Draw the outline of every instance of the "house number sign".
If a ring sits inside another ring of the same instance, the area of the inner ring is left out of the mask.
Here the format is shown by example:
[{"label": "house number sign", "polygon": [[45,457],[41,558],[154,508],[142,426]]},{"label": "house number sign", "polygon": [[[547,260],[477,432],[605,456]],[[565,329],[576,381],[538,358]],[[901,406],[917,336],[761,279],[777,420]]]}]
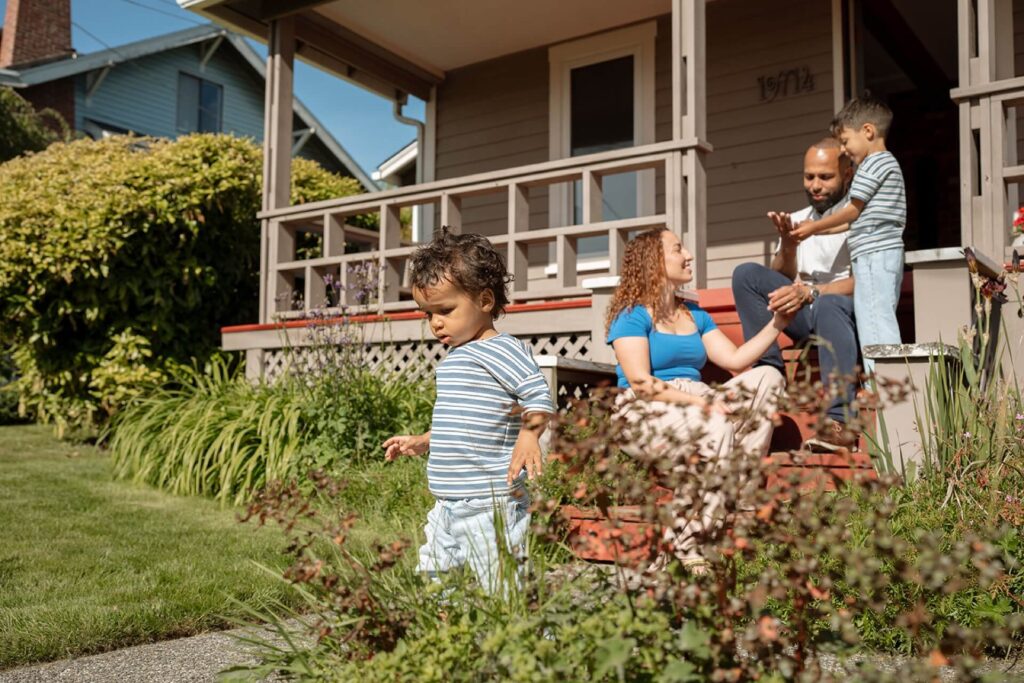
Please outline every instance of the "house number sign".
[{"label": "house number sign", "polygon": [[814,76],[807,66],[780,71],[775,75],[758,77],[758,82],[760,89],[760,101],[766,103],[772,102],[778,98],[805,92],[813,92],[815,88]]}]

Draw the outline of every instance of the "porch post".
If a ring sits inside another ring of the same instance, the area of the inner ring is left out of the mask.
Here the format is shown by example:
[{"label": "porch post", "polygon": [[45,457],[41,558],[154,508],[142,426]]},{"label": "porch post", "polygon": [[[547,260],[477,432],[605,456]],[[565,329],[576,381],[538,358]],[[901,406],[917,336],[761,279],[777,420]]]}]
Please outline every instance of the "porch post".
[{"label": "porch post", "polygon": [[[292,143],[294,35],[294,20],[291,16],[273,20],[270,25],[266,74],[263,155],[262,210],[271,210],[289,205]],[[260,323],[268,323],[275,309],[276,288],[271,285],[273,280],[272,261],[276,261],[278,255],[270,253],[271,227],[270,221],[262,220],[261,225],[260,292]]]},{"label": "porch post", "polygon": [[[706,41],[705,0],[672,0],[672,88],[673,140],[678,141],[706,140]],[[696,288],[704,288],[707,282],[706,213],[706,175],[704,151],[692,148],[676,156],[676,163],[669,165],[677,191],[671,194],[673,206],[665,207],[671,223],[670,228],[679,235],[695,259],[694,275]]]}]

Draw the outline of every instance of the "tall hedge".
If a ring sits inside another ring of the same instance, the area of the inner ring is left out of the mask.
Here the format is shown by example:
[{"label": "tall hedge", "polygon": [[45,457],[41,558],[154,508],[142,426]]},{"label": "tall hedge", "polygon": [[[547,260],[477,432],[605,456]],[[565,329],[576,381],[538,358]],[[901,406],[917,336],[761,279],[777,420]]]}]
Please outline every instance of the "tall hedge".
[{"label": "tall hedge", "polygon": [[[217,347],[220,325],[254,321],[257,314],[261,153],[253,142],[224,135],[191,135],[174,141],[127,137],[53,144],[44,151],[0,164],[0,338],[11,346],[20,377],[18,388],[23,409],[60,426],[96,426],[148,382],[159,381],[168,365],[206,359]],[[328,173],[312,162],[297,158],[293,166],[292,202],[301,203],[360,192],[357,181]]]},{"label": "tall hedge", "polygon": [[[26,152],[42,150],[51,143],[61,138],[68,138],[70,133],[67,124],[58,113],[50,108],[37,113],[31,104],[9,87],[0,87],[0,163]],[[47,122],[53,125],[47,127]],[[62,131],[59,135],[56,130]]]}]

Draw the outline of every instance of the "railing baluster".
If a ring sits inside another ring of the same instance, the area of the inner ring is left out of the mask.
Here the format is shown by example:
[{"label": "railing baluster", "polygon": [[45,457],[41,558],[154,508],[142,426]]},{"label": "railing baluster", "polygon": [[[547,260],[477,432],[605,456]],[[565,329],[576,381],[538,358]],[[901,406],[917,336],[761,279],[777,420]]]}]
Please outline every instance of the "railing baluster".
[{"label": "railing baluster", "polygon": [[703,160],[698,151],[692,149],[686,152],[682,160],[683,173],[685,177],[683,187],[685,191],[685,214],[686,230],[684,243],[693,258],[693,287],[699,289],[706,287],[707,277],[706,220],[706,173]]},{"label": "railing baluster", "polygon": [[508,267],[514,278],[512,291],[513,299],[516,293],[528,291],[529,281],[529,262],[528,245],[516,241],[516,235],[529,231],[529,203],[528,188],[513,183],[508,185]]},{"label": "railing baluster", "polygon": [[581,183],[582,189],[582,221],[584,225],[589,225],[603,220],[603,178],[598,174],[590,170],[584,169]]},{"label": "railing baluster", "polygon": [[441,226],[447,226],[453,232],[457,233],[461,231],[462,222],[461,197],[447,193],[442,193],[440,202],[441,208]]},{"label": "railing baluster", "polygon": [[613,229],[609,231],[609,273],[612,275],[619,275],[626,242],[624,231],[617,229]]},{"label": "railing baluster", "polygon": [[565,235],[559,235],[556,239],[556,262],[558,270],[558,279],[562,287],[575,287],[577,284],[577,259],[576,238]]},{"label": "railing baluster", "polygon": [[324,214],[324,256],[328,257],[341,256],[344,254],[345,245],[344,224],[344,218],[330,212]]},{"label": "railing baluster", "polygon": [[269,224],[270,241],[269,248],[269,259],[270,271],[268,279],[267,296],[267,319],[271,320],[276,313],[288,310],[293,293],[291,289],[289,279],[277,270],[277,265],[292,258],[294,254],[294,241],[286,226],[281,221],[271,220]]},{"label": "railing baluster", "polygon": [[322,278],[318,276],[317,269],[307,266],[304,270],[304,313],[309,314],[311,310],[325,305],[324,301],[326,292]]},{"label": "railing baluster", "polygon": [[388,250],[399,247],[401,242],[401,227],[399,209],[396,205],[385,204],[380,207],[380,236],[378,257],[380,269],[378,287],[378,305],[382,306],[385,302],[398,301],[400,297],[401,271],[395,259],[388,258]]}]

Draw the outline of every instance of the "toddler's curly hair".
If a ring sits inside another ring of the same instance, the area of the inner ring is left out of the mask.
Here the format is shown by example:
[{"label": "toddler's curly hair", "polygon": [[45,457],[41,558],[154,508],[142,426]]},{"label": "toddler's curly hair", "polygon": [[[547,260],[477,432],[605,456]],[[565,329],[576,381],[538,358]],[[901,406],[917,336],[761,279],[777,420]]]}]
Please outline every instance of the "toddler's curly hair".
[{"label": "toddler's curly hair", "polygon": [[417,249],[411,257],[411,286],[422,290],[434,286],[446,279],[468,295],[475,296],[486,290],[491,290],[496,304],[491,312],[493,318],[499,317],[509,303],[507,285],[512,279],[500,255],[486,237],[476,234],[455,234],[447,227],[442,227],[431,242]]}]

